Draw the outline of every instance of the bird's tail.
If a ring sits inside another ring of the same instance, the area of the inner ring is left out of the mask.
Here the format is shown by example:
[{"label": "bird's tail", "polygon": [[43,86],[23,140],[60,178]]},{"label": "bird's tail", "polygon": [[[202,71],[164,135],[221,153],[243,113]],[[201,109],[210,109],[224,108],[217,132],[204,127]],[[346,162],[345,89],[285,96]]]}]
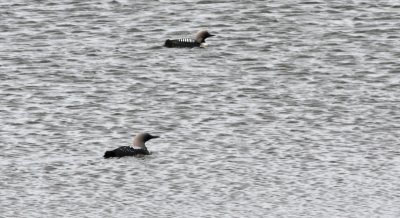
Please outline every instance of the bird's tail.
[{"label": "bird's tail", "polygon": [[116,157],[116,155],[114,151],[106,151],[103,157],[105,158]]},{"label": "bird's tail", "polygon": [[164,44],[164,46],[169,48],[173,47],[173,43],[172,40],[168,39],[167,39]]}]

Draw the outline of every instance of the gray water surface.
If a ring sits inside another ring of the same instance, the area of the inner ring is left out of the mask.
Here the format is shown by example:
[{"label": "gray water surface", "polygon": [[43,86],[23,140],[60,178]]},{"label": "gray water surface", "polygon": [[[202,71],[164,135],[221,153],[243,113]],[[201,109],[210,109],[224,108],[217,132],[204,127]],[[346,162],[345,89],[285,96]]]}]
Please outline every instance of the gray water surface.
[{"label": "gray water surface", "polygon": [[[0,217],[341,217],[400,217],[400,25],[400,3],[396,1],[321,1],[284,1],[280,0],[258,1],[130,1],[126,0],[102,1],[88,0],[38,1],[17,0],[0,2]],[[130,144],[133,136],[141,131],[163,136],[148,142],[147,147],[153,154],[144,158],[102,159],[105,151]],[[216,36],[208,39],[208,49],[169,49],[161,47],[166,39],[190,37],[200,29],[207,29]]]}]

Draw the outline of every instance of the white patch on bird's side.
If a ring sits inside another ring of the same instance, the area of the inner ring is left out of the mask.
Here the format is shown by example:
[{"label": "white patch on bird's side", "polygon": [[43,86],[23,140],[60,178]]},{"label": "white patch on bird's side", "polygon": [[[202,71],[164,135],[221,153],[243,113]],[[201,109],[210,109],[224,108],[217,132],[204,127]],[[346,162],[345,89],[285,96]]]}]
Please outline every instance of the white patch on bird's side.
[{"label": "white patch on bird's side", "polygon": [[200,46],[201,48],[205,48],[209,46],[208,45],[207,43],[201,43]]}]

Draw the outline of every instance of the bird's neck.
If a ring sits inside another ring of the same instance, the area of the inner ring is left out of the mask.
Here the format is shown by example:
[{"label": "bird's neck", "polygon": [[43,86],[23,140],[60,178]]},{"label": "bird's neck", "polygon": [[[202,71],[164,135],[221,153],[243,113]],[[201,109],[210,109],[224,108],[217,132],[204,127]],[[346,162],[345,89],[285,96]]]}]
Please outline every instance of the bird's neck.
[{"label": "bird's neck", "polygon": [[133,140],[133,142],[132,147],[135,148],[140,148],[138,149],[146,148],[145,143],[143,141],[139,140]]}]

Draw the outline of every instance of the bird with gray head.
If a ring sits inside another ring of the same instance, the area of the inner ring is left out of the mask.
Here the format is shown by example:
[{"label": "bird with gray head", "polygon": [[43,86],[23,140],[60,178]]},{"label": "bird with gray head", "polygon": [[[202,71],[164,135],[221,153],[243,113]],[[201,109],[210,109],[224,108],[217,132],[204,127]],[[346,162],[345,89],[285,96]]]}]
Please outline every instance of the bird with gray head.
[{"label": "bird with gray head", "polygon": [[133,140],[133,142],[131,146],[122,146],[116,149],[110,151],[106,151],[103,157],[106,158],[117,157],[132,156],[145,155],[149,155],[150,153],[145,145],[145,142],[151,139],[155,138],[159,138],[159,136],[155,136],[148,133],[143,133],[136,135]]},{"label": "bird with gray head", "polygon": [[200,30],[202,31],[197,32],[194,39],[187,38],[179,39],[172,40],[168,39],[165,41],[164,46],[170,48],[187,48],[200,47],[204,48],[208,46],[205,42],[205,39],[209,37],[216,36],[209,33],[209,32],[205,30]]}]

